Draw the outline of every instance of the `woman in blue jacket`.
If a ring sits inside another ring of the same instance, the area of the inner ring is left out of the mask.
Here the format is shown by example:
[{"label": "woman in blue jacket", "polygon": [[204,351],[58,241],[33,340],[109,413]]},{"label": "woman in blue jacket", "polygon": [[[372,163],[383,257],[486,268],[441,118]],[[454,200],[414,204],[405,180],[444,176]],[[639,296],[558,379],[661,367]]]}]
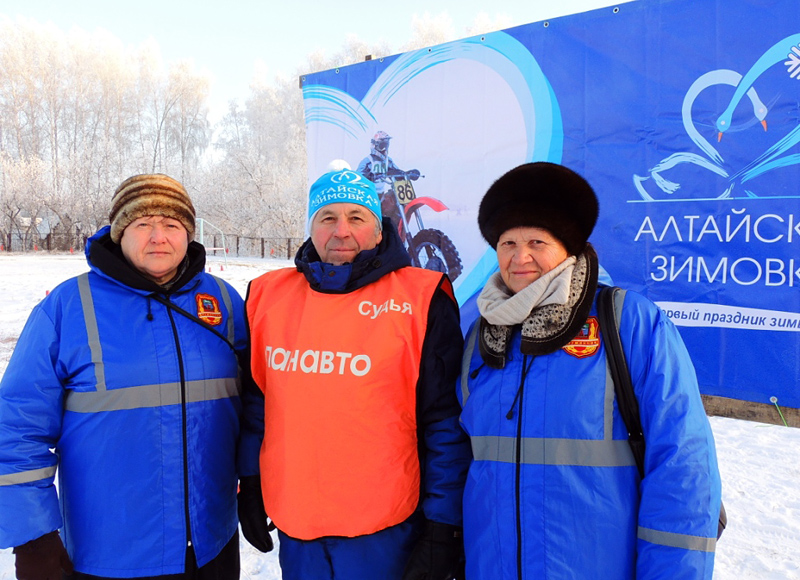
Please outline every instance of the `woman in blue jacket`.
[{"label": "woman in blue jacket", "polygon": [[507,172],[490,187],[480,205],[478,221],[483,238],[497,251],[499,270],[488,282],[477,300],[480,316],[469,332],[459,392],[463,425],[471,439],[473,454],[464,496],[464,532],[468,580],[529,579],[711,579],[720,501],[720,484],[713,439],[698,390],[694,369],[676,328],[652,302],[628,291],[621,311],[620,332],[639,405],[646,444],[644,479],[640,478],[617,407],[597,318],[598,259],[588,240],[598,217],[598,201],[588,182],[567,168],[549,163],[529,163]]},{"label": "woman in blue jacket", "polygon": [[[205,272],[205,251],[194,241],[195,211],[183,185],[164,174],[135,175],[122,183],[114,194],[109,225],[90,238],[85,249],[90,271],[59,285],[32,311],[0,384],[0,547],[15,547],[17,577],[32,580],[61,577],[61,571],[83,577],[125,578],[182,575],[186,578],[237,579],[239,574],[236,504],[238,443],[258,450],[258,437],[240,436],[241,385],[237,355],[247,350],[243,303],[234,288]],[[258,467],[241,462],[239,473],[256,474]],[[58,467],[58,495],[53,481]]]}]

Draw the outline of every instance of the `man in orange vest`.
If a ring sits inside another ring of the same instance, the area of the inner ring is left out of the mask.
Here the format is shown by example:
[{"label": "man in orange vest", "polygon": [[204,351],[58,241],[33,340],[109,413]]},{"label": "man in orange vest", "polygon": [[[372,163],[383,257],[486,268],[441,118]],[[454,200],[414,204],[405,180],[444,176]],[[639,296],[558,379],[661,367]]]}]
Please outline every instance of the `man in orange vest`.
[{"label": "man in orange vest", "polygon": [[252,374],[264,397],[262,408],[245,410],[251,420],[263,422],[265,430],[260,453],[260,479],[244,478],[239,495],[243,535],[256,547],[271,547],[264,507],[278,530],[283,579],[348,579],[445,580],[456,577],[462,564],[461,501],[470,454],[469,444],[458,422],[459,408],[454,389],[463,347],[457,306],[449,279],[441,273],[410,267],[410,259],[390,222],[381,220],[381,207],[373,183],[358,173],[347,169],[324,174],[310,187],[309,238],[298,251],[294,267],[270,272],[250,282],[246,307],[251,335]]}]

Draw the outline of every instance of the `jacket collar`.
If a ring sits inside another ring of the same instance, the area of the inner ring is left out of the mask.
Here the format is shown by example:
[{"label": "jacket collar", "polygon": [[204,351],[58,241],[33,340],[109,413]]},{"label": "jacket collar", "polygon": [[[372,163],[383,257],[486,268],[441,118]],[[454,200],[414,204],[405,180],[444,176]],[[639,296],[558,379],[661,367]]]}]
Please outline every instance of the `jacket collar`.
[{"label": "jacket collar", "polygon": [[411,265],[410,259],[397,233],[396,228],[387,217],[382,221],[383,231],[382,240],[375,249],[360,252],[353,262],[339,266],[322,262],[310,239],[307,239],[299,249],[295,257],[295,264],[299,272],[303,273],[312,289],[326,293],[348,293],[372,283],[388,273]]},{"label": "jacket collar", "polygon": [[158,293],[170,295],[190,290],[189,283],[200,273],[204,271],[205,265],[205,251],[202,245],[194,241],[189,244],[186,257],[179,270],[178,278],[170,287],[166,289],[145,277],[137,270],[129,264],[122,253],[120,245],[113,242],[110,237],[110,226],[106,226],[101,229],[88,240],[85,250],[85,255],[90,266],[94,271],[127,287],[149,293]]}]

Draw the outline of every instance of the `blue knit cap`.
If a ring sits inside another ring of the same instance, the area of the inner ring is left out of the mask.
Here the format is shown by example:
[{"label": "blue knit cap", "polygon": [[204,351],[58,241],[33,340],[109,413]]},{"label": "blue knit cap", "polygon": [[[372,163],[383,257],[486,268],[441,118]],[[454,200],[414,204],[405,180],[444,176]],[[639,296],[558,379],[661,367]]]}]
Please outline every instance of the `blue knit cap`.
[{"label": "blue knit cap", "polygon": [[381,206],[374,183],[359,173],[348,169],[327,172],[316,180],[310,189],[308,216],[309,227],[316,213],[323,207],[335,203],[351,203],[363,206],[369,210],[376,216],[379,225],[382,219]]}]

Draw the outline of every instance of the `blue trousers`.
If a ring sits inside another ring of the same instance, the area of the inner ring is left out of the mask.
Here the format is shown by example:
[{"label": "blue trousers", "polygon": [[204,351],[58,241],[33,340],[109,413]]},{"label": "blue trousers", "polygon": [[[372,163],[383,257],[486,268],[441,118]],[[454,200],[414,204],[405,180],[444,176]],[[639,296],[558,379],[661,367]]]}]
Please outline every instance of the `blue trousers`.
[{"label": "blue trousers", "polygon": [[283,580],[401,580],[405,566],[416,541],[422,531],[421,518],[413,517],[402,523],[372,534],[352,538],[331,536],[308,541],[300,540],[290,537],[279,530],[279,559]]}]

